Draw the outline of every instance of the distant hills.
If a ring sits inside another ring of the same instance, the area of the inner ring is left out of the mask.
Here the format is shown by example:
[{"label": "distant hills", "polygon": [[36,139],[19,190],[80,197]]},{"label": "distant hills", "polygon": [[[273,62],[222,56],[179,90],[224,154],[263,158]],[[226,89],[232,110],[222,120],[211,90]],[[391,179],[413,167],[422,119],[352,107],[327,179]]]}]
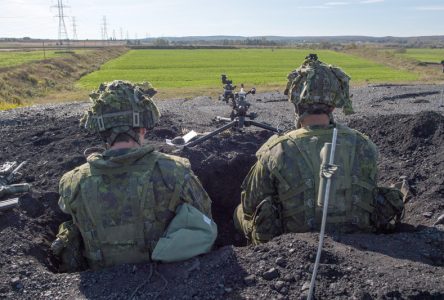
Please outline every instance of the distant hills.
[{"label": "distant hills", "polygon": [[[418,42],[426,43],[435,42],[439,42],[444,43],[444,35],[434,36],[401,37],[386,36],[384,37],[360,36],[280,36],[239,36],[217,35],[215,36],[195,36],[173,37],[160,37],[162,39],[172,42],[195,42],[200,41],[211,42],[230,41],[257,40],[264,40],[282,43],[320,43],[324,42],[335,43],[404,43],[408,44]],[[153,41],[159,39],[158,37],[156,38],[150,38],[142,39],[145,41]]]},{"label": "distant hills", "polygon": [[[144,38],[140,39],[119,40],[110,38],[107,45],[129,45],[139,47],[198,47],[202,46],[207,47],[213,47],[262,46],[297,46],[305,44],[316,44],[326,48],[341,44],[380,44],[398,47],[419,47],[444,48],[444,35],[404,37],[388,36],[381,37],[365,36],[245,36],[223,35],[216,35],[212,36],[190,36],[176,37],[172,36]],[[34,39],[29,37],[19,38],[0,38],[0,42],[36,43],[46,41],[50,44],[59,41],[52,39]],[[102,40],[77,40],[72,43],[79,42],[105,42]]]}]

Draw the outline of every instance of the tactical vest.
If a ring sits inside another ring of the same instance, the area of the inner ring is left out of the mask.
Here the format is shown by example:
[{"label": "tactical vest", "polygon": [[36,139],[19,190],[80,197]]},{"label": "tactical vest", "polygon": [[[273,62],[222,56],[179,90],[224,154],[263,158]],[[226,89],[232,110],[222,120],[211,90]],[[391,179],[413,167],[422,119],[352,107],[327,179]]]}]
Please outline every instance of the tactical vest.
[{"label": "tactical vest", "polygon": [[[85,250],[84,255],[88,260],[90,267],[94,269],[126,263],[137,263],[150,261],[150,255],[157,241],[163,233],[172,217],[179,201],[180,191],[184,181],[183,176],[175,173],[179,166],[173,170],[167,170],[174,175],[167,178],[153,178],[155,164],[161,160],[165,160],[165,155],[155,152],[150,152],[134,163],[124,167],[103,169],[97,168],[91,163],[87,163],[77,169],[80,175],[77,185],[79,192],[76,197],[79,202],[77,211],[73,216],[73,220],[80,230],[84,242]],[[180,159],[170,157],[169,160],[177,164]],[[101,157],[89,156],[87,161],[92,161]]]},{"label": "tactical vest", "polygon": [[[278,197],[273,198],[275,202],[281,209],[281,217],[283,232],[304,232],[320,228],[323,202],[317,200],[320,182],[320,167],[322,163],[320,153],[325,143],[330,143],[332,138],[332,128],[316,129],[301,128],[274,140],[270,144],[266,144],[263,150],[270,150],[268,160],[273,160],[273,154],[283,150],[283,161],[271,163],[271,172],[278,181]],[[335,230],[343,232],[360,231],[371,231],[370,216],[374,209],[373,204],[374,194],[376,190],[376,165],[377,153],[374,144],[357,132],[345,126],[337,125],[338,131],[338,137],[334,164],[339,166],[332,179],[327,222],[327,230]],[[272,149],[281,144],[281,150]]]}]

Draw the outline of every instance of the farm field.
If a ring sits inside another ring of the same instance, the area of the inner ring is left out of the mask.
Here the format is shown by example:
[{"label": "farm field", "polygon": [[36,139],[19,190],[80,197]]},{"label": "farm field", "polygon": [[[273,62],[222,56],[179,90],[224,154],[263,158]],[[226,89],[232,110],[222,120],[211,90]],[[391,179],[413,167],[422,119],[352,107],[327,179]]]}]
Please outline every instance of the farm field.
[{"label": "farm field", "polygon": [[[29,62],[39,60],[46,58],[51,58],[66,55],[65,53],[60,53],[60,51],[49,50],[45,51],[38,50],[34,51],[0,51],[0,68],[5,67],[10,67],[20,65]],[[81,53],[89,50],[75,50],[75,53]]]},{"label": "farm field", "polygon": [[413,59],[421,62],[436,63],[440,63],[443,59],[444,61],[444,49],[423,49],[417,48],[415,49],[406,49],[405,53],[398,53],[395,55],[400,56],[406,58]]},{"label": "farm field", "polygon": [[[78,85],[83,88],[94,89],[102,82],[120,79],[134,81],[151,81],[156,88],[167,90],[179,90],[196,89],[200,90],[221,88],[220,74],[225,73],[236,84],[244,83],[248,87],[255,85],[259,90],[276,87],[283,88],[286,82],[287,74],[301,64],[307,54],[315,51],[307,49],[231,49],[229,50],[131,50],[122,56],[103,65],[100,70],[89,74],[79,80]],[[418,79],[418,75],[410,72],[401,71],[354,56],[329,50],[315,50],[321,60],[339,66],[345,70],[352,78],[352,84],[384,82],[397,82],[414,81]]]}]

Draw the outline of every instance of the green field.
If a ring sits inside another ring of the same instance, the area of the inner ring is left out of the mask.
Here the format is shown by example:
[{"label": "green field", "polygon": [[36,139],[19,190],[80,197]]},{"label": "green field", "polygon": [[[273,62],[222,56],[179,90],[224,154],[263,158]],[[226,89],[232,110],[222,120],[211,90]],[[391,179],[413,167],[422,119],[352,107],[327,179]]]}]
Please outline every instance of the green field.
[{"label": "green field", "polygon": [[407,58],[416,60],[421,62],[436,63],[440,63],[443,59],[444,61],[444,49],[406,49],[405,53],[397,53],[396,55]]},{"label": "green field", "polygon": [[[235,84],[245,83],[248,87],[253,85],[260,89],[274,87],[283,87],[286,82],[286,77],[289,72],[300,65],[306,55],[314,50],[274,49],[233,49],[228,50],[131,50],[124,55],[103,65],[100,70],[87,75],[78,82],[80,87],[94,89],[102,82],[118,79],[134,81],[151,81],[156,88],[163,89],[183,89],[192,88],[205,89],[221,88],[220,74],[225,73],[232,79]],[[373,82],[396,82],[418,80],[418,75],[407,72],[396,70],[367,60],[342,53],[325,50],[316,51],[321,60],[342,67],[352,78],[352,83]]]},{"label": "green field", "polygon": [[[41,60],[45,58],[51,58],[66,55],[66,53],[61,53],[57,51],[49,50],[51,51],[43,51],[40,50],[36,51],[0,51],[0,67],[10,67],[20,65],[32,61]],[[76,53],[82,52],[87,50],[75,50]]]}]

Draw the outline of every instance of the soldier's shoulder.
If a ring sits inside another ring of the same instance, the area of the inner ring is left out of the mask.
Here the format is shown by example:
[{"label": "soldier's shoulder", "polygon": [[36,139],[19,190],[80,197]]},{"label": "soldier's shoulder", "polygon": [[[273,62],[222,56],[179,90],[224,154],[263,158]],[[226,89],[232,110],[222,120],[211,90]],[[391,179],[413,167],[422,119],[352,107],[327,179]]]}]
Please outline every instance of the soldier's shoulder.
[{"label": "soldier's shoulder", "polygon": [[355,135],[356,137],[356,142],[358,145],[362,145],[374,149],[372,150],[377,151],[377,147],[374,143],[370,138],[370,137],[366,135],[366,134],[342,124],[338,124],[338,128],[344,131],[348,131],[351,135]]},{"label": "soldier's shoulder", "polygon": [[90,173],[90,167],[89,163],[85,163],[67,172],[61,177],[60,183],[66,183],[70,184],[80,182],[81,178]]},{"label": "soldier's shoulder", "polygon": [[189,160],[186,158],[181,157],[173,155],[157,152],[155,152],[157,164],[161,170],[182,169],[190,169],[191,166]]},{"label": "soldier's shoulder", "polygon": [[70,203],[74,200],[74,196],[79,189],[80,184],[83,178],[88,174],[90,174],[90,167],[88,163],[86,163],[80,166],[79,166],[68,172],[63,175],[59,183],[60,202],[59,203],[63,211],[67,212],[66,210]]},{"label": "soldier's shoulder", "polygon": [[158,152],[155,152],[156,158],[156,164],[158,168],[154,170],[152,179],[156,182],[161,179],[162,180],[158,182],[163,182],[169,189],[174,190],[176,183],[183,184],[190,175],[192,173],[190,164],[188,159],[177,156],[162,153]]},{"label": "soldier's shoulder", "polygon": [[288,144],[291,140],[295,138],[300,130],[295,130],[279,135],[272,135],[267,142],[263,144],[256,154],[259,157],[264,157],[272,155],[275,156],[279,154],[285,146],[284,145]]},{"label": "soldier's shoulder", "polygon": [[259,149],[256,154],[259,155],[271,150],[273,148],[277,145],[282,142],[286,139],[286,134],[280,135],[276,135],[278,134],[271,136]]}]

